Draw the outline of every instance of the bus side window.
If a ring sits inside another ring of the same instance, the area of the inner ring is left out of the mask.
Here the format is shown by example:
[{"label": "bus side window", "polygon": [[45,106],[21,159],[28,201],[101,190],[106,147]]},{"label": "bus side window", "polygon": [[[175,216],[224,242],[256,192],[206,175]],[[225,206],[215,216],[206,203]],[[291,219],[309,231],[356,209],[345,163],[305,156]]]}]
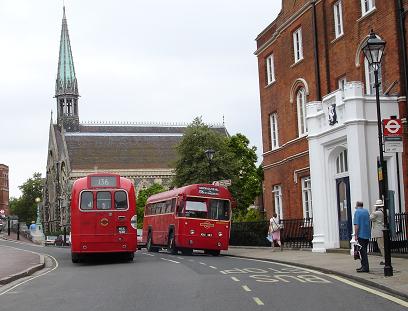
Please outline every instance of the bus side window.
[{"label": "bus side window", "polygon": [[128,207],[127,199],[127,195],[125,191],[116,191],[114,196],[115,200],[115,208],[118,209],[127,209]]},{"label": "bus side window", "polygon": [[97,193],[97,209],[104,210],[111,209],[111,193],[107,191],[100,191],[98,192]]},{"label": "bus side window", "polygon": [[81,193],[81,199],[80,208],[83,210],[89,210],[93,209],[93,193],[89,191],[85,191]]},{"label": "bus side window", "polygon": [[169,212],[174,213],[176,204],[176,200],[174,197],[171,201],[171,211]]}]

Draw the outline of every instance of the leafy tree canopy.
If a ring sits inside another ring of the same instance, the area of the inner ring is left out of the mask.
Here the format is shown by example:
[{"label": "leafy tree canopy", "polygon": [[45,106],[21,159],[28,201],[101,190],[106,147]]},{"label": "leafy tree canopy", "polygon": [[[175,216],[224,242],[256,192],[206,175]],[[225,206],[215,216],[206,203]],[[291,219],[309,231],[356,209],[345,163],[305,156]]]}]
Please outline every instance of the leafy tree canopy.
[{"label": "leafy tree canopy", "polygon": [[139,194],[138,195],[136,203],[137,209],[137,220],[138,228],[142,228],[143,224],[144,210],[145,205],[147,200],[151,195],[156,194],[162,192],[166,190],[162,185],[155,183],[149,187],[145,189],[140,190]]},{"label": "leafy tree canopy", "polygon": [[[256,166],[257,158],[256,151],[256,147],[249,147],[249,140],[242,134],[238,134],[228,137],[219,133],[203,123],[201,118],[197,117],[188,127],[180,143],[177,148],[178,156],[173,183],[178,187],[190,184],[211,182],[217,180],[232,179],[232,184],[229,189],[237,202],[237,208],[234,212],[234,217],[239,214],[246,213],[247,208],[253,203],[256,196],[261,193],[261,186],[263,173],[262,168]],[[210,176],[210,164],[205,154],[206,149],[213,149],[215,153],[211,163],[211,181],[209,180]]]},{"label": "leafy tree canopy", "polygon": [[10,209],[13,214],[18,216],[20,221],[25,221],[23,222],[29,223],[36,220],[36,216],[37,204],[35,201],[36,198],[42,198],[43,182],[41,175],[41,173],[34,173],[32,178],[29,178],[26,182],[22,184],[19,188],[23,194],[18,198],[10,198]]}]

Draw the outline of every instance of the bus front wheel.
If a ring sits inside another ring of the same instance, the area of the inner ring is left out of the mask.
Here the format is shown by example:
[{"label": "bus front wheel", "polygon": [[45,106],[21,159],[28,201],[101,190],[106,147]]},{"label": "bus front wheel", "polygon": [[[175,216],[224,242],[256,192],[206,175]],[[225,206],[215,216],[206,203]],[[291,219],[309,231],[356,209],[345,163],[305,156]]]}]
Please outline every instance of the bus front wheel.
[{"label": "bus front wheel", "polygon": [[175,244],[175,238],[174,233],[172,230],[169,235],[168,242],[168,248],[167,246],[168,253],[175,255],[178,252]]},{"label": "bus front wheel", "polygon": [[152,246],[152,237],[151,233],[149,233],[147,241],[147,243],[146,247],[148,252],[158,252],[158,248]]}]

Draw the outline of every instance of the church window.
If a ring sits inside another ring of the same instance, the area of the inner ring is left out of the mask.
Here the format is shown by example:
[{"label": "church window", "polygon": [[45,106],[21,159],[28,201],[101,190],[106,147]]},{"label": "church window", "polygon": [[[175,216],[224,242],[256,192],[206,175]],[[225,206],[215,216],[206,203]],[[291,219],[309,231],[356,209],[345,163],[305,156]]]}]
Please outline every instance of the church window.
[{"label": "church window", "polygon": [[67,115],[72,115],[72,107],[73,109],[72,104],[72,99],[68,99],[67,102]]}]

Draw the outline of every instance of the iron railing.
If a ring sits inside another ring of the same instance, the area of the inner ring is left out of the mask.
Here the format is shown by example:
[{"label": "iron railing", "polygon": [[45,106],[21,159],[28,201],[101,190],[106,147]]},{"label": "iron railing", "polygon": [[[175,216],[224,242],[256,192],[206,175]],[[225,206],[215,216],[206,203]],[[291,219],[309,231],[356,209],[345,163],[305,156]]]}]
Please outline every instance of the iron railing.
[{"label": "iron railing", "polygon": [[[280,220],[281,230],[281,241],[285,247],[296,248],[312,248],[313,230],[313,222],[312,218],[307,218],[305,219],[290,219]],[[271,243],[266,238],[270,221],[259,221],[257,222],[248,222],[232,223],[231,230],[230,245],[241,246],[271,246]]]},{"label": "iron railing", "polygon": [[[408,213],[399,213],[395,215],[395,226],[392,224],[390,225],[391,253],[400,254],[408,254],[408,234],[407,236]],[[380,253],[375,239],[371,239],[369,243],[368,250],[371,253]]]}]

